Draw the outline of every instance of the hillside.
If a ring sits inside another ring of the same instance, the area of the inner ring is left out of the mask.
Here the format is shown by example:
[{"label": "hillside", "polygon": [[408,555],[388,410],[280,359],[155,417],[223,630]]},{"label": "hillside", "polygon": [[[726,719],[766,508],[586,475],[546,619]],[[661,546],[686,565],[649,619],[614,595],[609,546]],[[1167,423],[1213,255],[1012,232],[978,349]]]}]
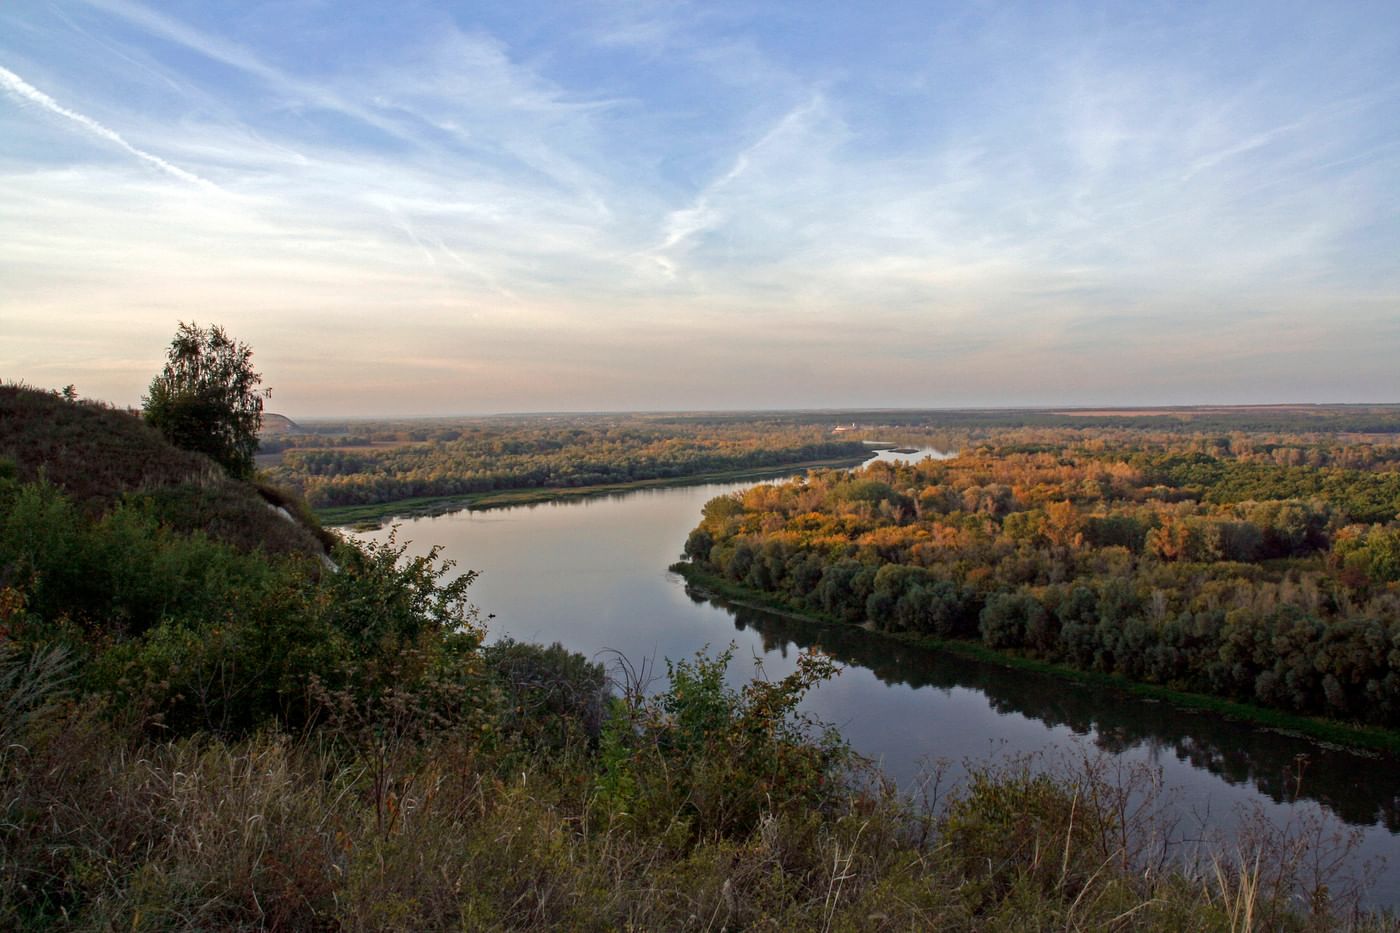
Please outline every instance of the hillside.
[{"label": "hillside", "polygon": [[130,413],[91,402],[71,402],[49,392],[14,384],[0,386],[0,459],[14,462],[19,480],[29,482],[42,479],[55,486],[91,516],[105,514],[121,501],[143,502],[162,523],[181,533],[199,531],[244,550],[261,549],[271,553],[325,554],[330,538],[303,514],[295,523],[276,510],[280,507],[291,513],[299,511],[294,501],[270,487],[261,487],[232,479],[208,457],[173,447],[156,431]]},{"label": "hillside", "polygon": [[262,424],[258,436],[300,435],[310,433],[289,418],[280,414],[264,412],[262,416]]}]

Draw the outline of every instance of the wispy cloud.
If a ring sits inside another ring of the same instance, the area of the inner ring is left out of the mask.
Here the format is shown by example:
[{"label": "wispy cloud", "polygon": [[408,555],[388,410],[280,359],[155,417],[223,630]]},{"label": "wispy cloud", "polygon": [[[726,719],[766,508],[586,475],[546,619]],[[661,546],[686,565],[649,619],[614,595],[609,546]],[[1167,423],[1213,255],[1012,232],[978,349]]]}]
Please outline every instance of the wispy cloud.
[{"label": "wispy cloud", "polygon": [[203,57],[230,67],[256,78],[287,97],[291,103],[324,108],[353,118],[397,138],[411,140],[399,125],[357,102],[334,92],[319,84],[303,80],[283,69],[270,64],[258,55],[239,45],[201,31],[146,6],[127,0],[80,0],[86,5],[121,19],[151,35],[176,44]]},{"label": "wispy cloud", "polygon": [[665,219],[663,241],[652,251],[661,267],[670,274],[674,275],[674,261],[667,254],[695,235],[719,226],[729,218],[729,212],[716,202],[749,171],[752,164],[793,134],[802,131],[823,106],[821,96],[816,97],[785,115],[759,139],[739,152],[725,172],[708,184],[688,206],[670,212]]},{"label": "wispy cloud", "polygon": [[173,164],[162,158],[132,145],[118,133],[84,114],[65,107],[6,68],[0,66],[0,87],[15,97],[75,123],[90,134],[112,143],[121,149],[179,180],[213,190],[218,190],[213,183]]}]

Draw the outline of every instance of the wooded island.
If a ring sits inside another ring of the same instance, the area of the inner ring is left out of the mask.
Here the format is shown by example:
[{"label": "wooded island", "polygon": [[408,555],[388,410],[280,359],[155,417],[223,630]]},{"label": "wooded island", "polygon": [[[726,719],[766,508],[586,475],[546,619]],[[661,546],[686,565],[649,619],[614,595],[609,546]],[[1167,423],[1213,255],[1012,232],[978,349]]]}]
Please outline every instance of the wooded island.
[{"label": "wooded island", "polygon": [[994,430],[953,459],[907,464],[875,462],[853,471],[822,471],[710,501],[684,549],[697,568],[774,599],[789,608],[898,633],[974,641],[1014,655],[1297,713],[1395,729],[1400,717],[1400,451],[1385,439],[1311,435],[1214,435],[1110,429],[1025,428]]}]

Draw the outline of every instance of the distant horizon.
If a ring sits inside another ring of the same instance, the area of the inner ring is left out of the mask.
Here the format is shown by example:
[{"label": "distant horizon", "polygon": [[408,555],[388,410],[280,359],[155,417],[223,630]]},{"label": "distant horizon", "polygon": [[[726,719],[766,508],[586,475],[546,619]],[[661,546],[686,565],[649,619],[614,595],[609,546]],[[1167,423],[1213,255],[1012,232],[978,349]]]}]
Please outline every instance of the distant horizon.
[{"label": "distant horizon", "polygon": [[[297,422],[331,421],[422,420],[465,418],[488,418],[611,415],[725,414],[822,414],[940,412],[1005,412],[1024,411],[1047,412],[1090,412],[1099,410],[1116,413],[1142,411],[1166,414],[1177,411],[1313,408],[1400,408],[1400,397],[1393,400],[1223,402],[1219,401],[1179,402],[1108,403],[1104,402],[972,404],[950,405],[886,404],[728,407],[594,408],[561,408],[481,410],[397,411],[289,414],[289,409],[276,405],[276,394],[265,403],[264,415],[278,416]],[[123,410],[141,410],[141,400],[121,401],[90,395],[74,384],[80,400],[99,403]],[[64,385],[44,386],[28,381],[0,377],[3,382],[41,391],[60,391]]]},{"label": "distant horizon", "polygon": [[882,406],[783,408],[552,409],[542,410],[458,412],[435,414],[312,414],[292,416],[281,410],[266,409],[265,414],[281,416],[294,422],[404,420],[439,420],[461,418],[499,418],[522,417],[690,414],[694,415],[831,414],[946,412],[1090,412],[1099,410],[1116,413],[1146,411],[1168,415],[1175,411],[1280,409],[1303,408],[1400,408],[1400,400],[1394,401],[1323,402],[1220,403],[1139,405],[980,405],[958,406]]},{"label": "distant horizon", "polygon": [[247,8],[201,0],[60,0],[0,5],[0,375],[132,404],[158,368],[179,320],[221,325],[255,350],[256,364],[289,411],[508,412],[890,407],[891,399],[947,408],[1262,403],[1278,398],[1400,398],[1400,76],[1400,5],[1359,2],[1106,5],[1079,0],[985,4],[891,0],[874,8],[761,0],[663,3],[413,0],[389,10],[363,0]]}]

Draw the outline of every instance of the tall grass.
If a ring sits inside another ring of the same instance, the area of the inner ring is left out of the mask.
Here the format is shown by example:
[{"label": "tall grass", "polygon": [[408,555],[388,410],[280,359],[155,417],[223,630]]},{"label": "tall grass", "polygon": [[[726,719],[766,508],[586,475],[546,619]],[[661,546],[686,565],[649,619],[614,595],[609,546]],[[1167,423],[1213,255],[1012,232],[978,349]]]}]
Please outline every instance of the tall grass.
[{"label": "tall grass", "polygon": [[[0,927],[147,930],[185,929],[958,930],[1397,930],[1392,919],[1361,913],[1339,896],[1324,835],[1247,833],[1195,868],[1163,855],[1167,842],[1150,779],[1113,771],[1094,758],[1046,771],[1024,758],[976,766],[965,783],[911,801],[850,760],[813,777],[822,789],[774,786],[771,770],[707,767],[696,754],[730,746],[737,759],[763,764],[786,743],[805,743],[786,714],[764,721],[799,685],[780,682],[745,693],[706,683],[707,661],[693,663],[667,691],[620,701],[598,742],[584,728],[543,732],[504,728],[490,740],[448,729],[414,734],[384,763],[330,727],[295,738],[273,729],[233,742],[194,737],[158,743],[66,699],[54,667],[9,653],[0,657],[0,701],[30,711],[13,729],[0,780]],[[751,812],[744,782],[769,786],[768,799]],[[605,778],[637,768],[625,797]],[[524,665],[516,645],[506,666],[518,676]]]}]

